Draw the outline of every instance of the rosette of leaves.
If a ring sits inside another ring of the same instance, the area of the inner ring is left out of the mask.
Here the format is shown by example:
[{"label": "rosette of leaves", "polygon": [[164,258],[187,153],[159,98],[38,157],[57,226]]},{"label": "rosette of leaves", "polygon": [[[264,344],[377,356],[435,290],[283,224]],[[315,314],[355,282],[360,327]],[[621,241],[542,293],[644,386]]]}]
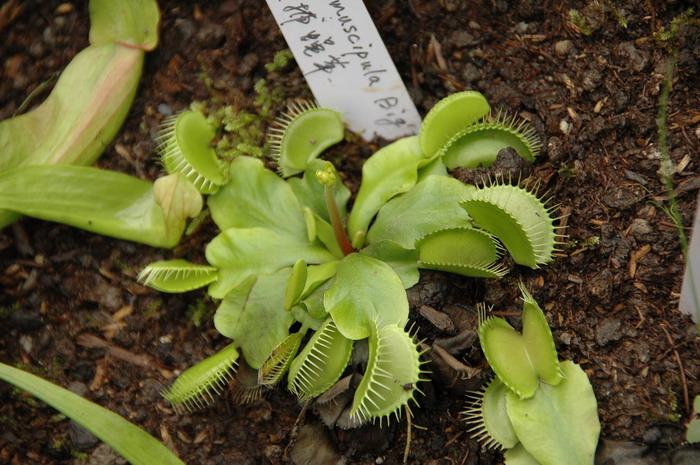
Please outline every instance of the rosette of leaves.
[{"label": "rosette of leaves", "polygon": [[[503,248],[494,236],[506,232],[505,248],[527,248],[519,253],[537,264],[547,261],[546,251],[551,251],[556,235],[531,234],[533,223],[523,220],[521,209],[536,210],[547,231],[554,230],[548,208],[529,200],[533,195],[515,186],[498,183],[480,189],[448,176],[437,150],[425,151],[419,135],[397,140],[373,154],[364,164],[362,182],[351,213],[346,211],[350,195],[330,163],[311,156],[295,155],[294,170],[304,170],[301,176],[284,179],[255,158],[239,157],[232,161],[225,176],[227,180],[208,200],[211,216],[221,232],[206,246],[207,265],[196,265],[180,259],[150,264],[139,276],[144,284],[166,292],[182,292],[207,285],[211,297],[222,300],[214,319],[217,330],[233,341],[225,356],[218,354],[183,373],[166,395],[176,406],[196,407],[232,375],[241,358],[258,373],[258,386],[273,386],[286,374],[288,388],[304,401],[326,393],[346,372],[358,369],[348,364],[357,341],[366,341],[368,348],[349,412],[355,423],[398,416],[417,392],[424,373],[417,346],[405,328],[409,316],[405,290],[418,282],[420,269],[438,269],[473,277],[500,277],[508,271],[500,262]],[[432,116],[427,138],[445,138],[432,132],[450,128],[460,117]],[[490,208],[499,219],[479,229],[468,211],[473,209],[479,217]],[[308,140],[309,129],[296,125],[293,132]],[[317,128],[320,111],[307,120]],[[296,147],[295,140],[285,139],[285,146]],[[510,203],[498,192],[507,189]],[[463,111],[458,104],[452,111]]]},{"label": "rosette of leaves", "polygon": [[482,309],[478,330],[481,347],[496,376],[482,391],[473,394],[465,413],[466,419],[471,426],[470,433],[490,448],[503,449],[507,465],[592,465],[600,431],[596,398],[587,376],[580,366],[571,361],[559,362],[553,338],[544,313],[521,283],[521,291],[523,295],[522,333],[518,333],[505,319],[486,315],[486,310]]}]

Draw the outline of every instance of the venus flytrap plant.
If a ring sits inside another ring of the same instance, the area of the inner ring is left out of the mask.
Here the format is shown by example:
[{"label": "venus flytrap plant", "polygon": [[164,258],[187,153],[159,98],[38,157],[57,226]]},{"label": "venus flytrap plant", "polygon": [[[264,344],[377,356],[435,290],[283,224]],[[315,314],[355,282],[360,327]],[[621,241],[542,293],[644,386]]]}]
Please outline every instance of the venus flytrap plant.
[{"label": "venus flytrap plant", "polygon": [[[208,359],[201,363],[206,366],[178,379],[167,396],[172,403],[193,408],[219,384],[208,380],[208,365],[219,379],[232,372],[233,361],[257,371],[257,378],[249,387],[254,391],[276,384],[287,373],[287,387],[304,401],[326,393],[346,372],[358,369],[347,365],[358,341],[367,341],[368,351],[360,368],[362,376],[348,411],[352,424],[398,417],[414,398],[426,373],[415,341],[405,328],[408,321],[408,303],[405,290],[419,281],[419,268],[444,270],[468,276],[498,278],[508,271],[499,259],[506,248],[522,262],[534,267],[549,260],[556,240],[549,210],[523,189],[497,182],[486,190],[467,185],[447,175],[440,149],[466,126],[479,124],[490,108],[481,94],[467,91],[438,104],[428,116],[419,136],[402,138],[377,151],[363,165],[363,181],[351,212],[346,211],[350,191],[340,182],[332,163],[316,159],[321,150],[342,136],[335,114],[312,108],[289,117],[287,130],[273,136],[279,148],[278,167],[282,177],[269,170],[260,160],[243,156],[232,160],[224,176],[227,181],[208,199],[211,215],[221,232],[206,246],[207,265],[194,265],[179,259],[151,264],[138,277],[146,285],[172,292],[207,286],[211,297],[222,300],[213,320],[218,331],[231,340],[237,355],[221,365]],[[499,131],[482,128],[473,132],[499,136]],[[507,136],[518,138],[516,127]],[[499,191],[508,192],[513,204]],[[284,178],[296,172],[302,176]],[[544,227],[532,218],[539,217]]]},{"label": "venus flytrap plant", "polygon": [[473,436],[487,447],[505,450],[506,464],[579,465],[593,464],[600,429],[595,396],[587,376],[579,366],[571,361],[559,362],[553,338],[543,312],[521,283],[520,289],[523,295],[523,330],[521,335],[502,318],[487,316],[485,308],[481,309],[479,321],[479,339],[486,358],[496,375],[481,392],[472,394],[464,414]]},{"label": "venus flytrap plant", "polygon": [[188,110],[166,118],[157,139],[159,144],[157,148],[162,163],[168,173],[183,173],[199,192],[206,194],[214,193],[225,180],[222,163],[218,158],[214,149],[210,145],[216,134],[213,126],[209,124],[205,116],[196,110]]},{"label": "venus flytrap plant", "polygon": [[302,101],[288,106],[286,113],[274,120],[269,132],[270,146],[273,158],[277,161],[278,171],[282,177],[287,177],[303,172],[310,161],[316,158],[329,147],[341,141],[344,136],[344,127],[340,113],[329,109],[320,108],[314,103]]}]

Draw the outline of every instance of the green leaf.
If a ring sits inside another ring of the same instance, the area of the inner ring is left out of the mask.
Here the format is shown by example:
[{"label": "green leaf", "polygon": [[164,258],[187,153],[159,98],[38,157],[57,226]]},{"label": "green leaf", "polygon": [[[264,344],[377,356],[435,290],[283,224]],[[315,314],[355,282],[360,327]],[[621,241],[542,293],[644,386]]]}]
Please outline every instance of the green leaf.
[{"label": "green leaf", "polygon": [[304,171],[310,162],[316,158],[329,147],[343,140],[345,130],[342,119],[342,115],[336,111],[324,108],[319,108],[312,104],[292,104],[282,116],[276,119],[269,135],[272,156],[277,160],[279,173],[285,178]]},{"label": "green leaf", "polygon": [[276,384],[287,371],[296,355],[306,331],[302,331],[290,334],[275,348],[265,361],[258,371],[258,384],[270,386]]},{"label": "green leaf", "polygon": [[172,260],[158,261],[150,264],[139,273],[137,279],[144,285],[163,292],[174,293],[181,293],[200,288],[217,280],[217,272],[215,268],[210,266],[193,264],[183,259]]},{"label": "green leaf", "polygon": [[[323,244],[329,252],[339,259],[343,257],[344,255],[339,245],[333,229],[332,225],[308,208],[304,208],[304,212],[309,214],[306,216],[307,226],[310,230],[314,231],[315,238]],[[308,227],[312,224],[311,228]]]},{"label": "green leaf", "polygon": [[304,290],[301,296],[301,299],[305,299],[321,285],[333,277],[336,273],[339,261],[332,261],[317,265],[312,265],[307,267],[307,277]]},{"label": "green leaf", "polygon": [[96,168],[64,165],[48,166],[24,166],[0,174],[0,208],[41,219],[58,222],[112,237],[129,240],[153,246],[170,248],[177,244],[184,230],[187,217],[195,217],[202,208],[202,197],[182,175],[172,175],[161,178],[153,184],[124,174]]},{"label": "green leaf", "polygon": [[510,390],[495,376],[482,391],[471,394],[471,403],[463,413],[465,420],[470,427],[468,431],[472,437],[483,444],[486,448],[507,449],[515,447],[519,442],[507,413],[506,402],[506,392]]},{"label": "green leaf", "polygon": [[523,445],[519,443],[513,448],[509,449],[504,452],[505,465],[541,465],[523,446]]},{"label": "green leaf", "polygon": [[516,263],[535,268],[552,260],[552,254],[555,249],[557,236],[549,210],[535,195],[517,186],[504,184],[494,184],[471,191],[465,200],[460,203],[474,220],[477,226],[495,235],[504,245]]},{"label": "green leaf", "polygon": [[168,400],[177,412],[192,411],[202,408],[212,402],[215,394],[221,395],[236,371],[239,354],[236,345],[232,343],[213,355],[199,362],[182,372],[171,386],[161,394]]},{"label": "green leaf", "polygon": [[416,242],[416,247],[419,251],[419,257],[418,266],[423,269],[431,269],[440,270],[472,277],[501,278],[508,270],[501,264],[497,263],[499,255],[495,241],[491,235],[482,231],[468,227],[458,227],[439,230],[431,233]]},{"label": "green leaf", "polygon": [[[294,308],[293,311],[299,321],[305,324],[306,320],[302,321],[294,310],[300,309],[304,309],[301,311],[314,320],[325,320],[328,315],[324,305],[324,300],[325,294],[335,280],[334,277],[320,282],[320,284],[306,295],[300,305]],[[309,322],[308,326],[313,328],[314,326],[313,322]],[[338,262],[334,262],[337,268]]]},{"label": "green leaf", "polygon": [[27,113],[0,122],[0,171],[22,166],[56,164],[67,164],[90,165],[96,160],[118,131],[127,114],[137,88],[144,60],[144,52],[110,43],[105,45],[89,47],[76,55],[61,75],[49,97],[37,108]]},{"label": "green leaf", "polygon": [[420,146],[425,156],[435,156],[444,143],[448,141],[459,131],[482,118],[490,112],[490,108],[483,95],[475,91],[463,91],[449,96],[439,101],[428,113],[422,123],[419,134]]},{"label": "green leaf", "polygon": [[262,274],[248,277],[226,295],[216,312],[214,322],[216,329],[225,336],[231,339],[240,347],[246,361],[251,367],[258,369],[279,344],[289,335],[288,329],[294,321],[293,314],[283,311],[284,290],[292,268],[286,268],[271,274]]},{"label": "green leaf", "polygon": [[[144,49],[152,49],[157,43],[158,6],[154,0],[132,0],[120,2],[105,0],[93,0],[90,4],[92,25],[91,34],[91,46],[76,55],[61,75],[48,98],[37,108],[29,112],[0,122],[0,172],[23,166],[53,164],[90,165],[97,159],[119,130],[128,112],[136,92],[144,62]],[[142,49],[124,43],[131,39],[128,28],[118,26],[136,14],[139,18],[140,34],[144,36],[149,29],[149,39]],[[14,222],[20,215],[0,209],[0,228]],[[121,15],[110,14],[116,9],[120,10]]]},{"label": "green leaf", "polygon": [[523,159],[533,162],[541,150],[542,146],[534,131],[525,120],[518,121],[515,117],[511,117],[499,112],[493,119],[488,118],[468,126],[453,136],[451,140],[444,145],[440,152],[442,160],[448,169],[454,169],[458,167],[469,168],[488,167],[492,165],[501,149],[512,147]]},{"label": "green leaf", "polygon": [[554,339],[544,313],[521,281],[519,287],[522,293],[523,305],[522,319],[523,327],[523,338],[528,354],[529,359],[540,379],[551,385],[557,385],[563,380]]},{"label": "green leaf", "polygon": [[595,452],[599,437],[600,431],[596,398],[586,373],[577,365],[570,361],[560,363],[564,377],[562,382],[557,386],[541,383],[534,396],[524,400],[511,391],[506,394],[506,402],[508,413],[515,431],[524,448],[542,465],[593,465]]},{"label": "green leaf", "polygon": [[213,239],[208,245],[205,252],[207,261],[218,270],[219,279],[210,286],[209,293],[212,297],[223,298],[228,291],[247,277],[261,273],[272,273],[282,268],[292,266],[300,259],[312,264],[322,263],[335,260],[334,256],[326,249],[320,245],[307,242],[306,237],[298,239],[273,230],[257,227],[251,228],[233,228],[224,231]]},{"label": "green leaf", "polygon": [[392,414],[399,418],[401,411],[414,397],[418,383],[422,381],[420,355],[416,344],[411,337],[402,327],[392,324],[388,324],[378,328],[374,323],[368,342],[369,352],[367,368],[355,393],[350,413],[351,417],[357,417],[361,420],[379,418],[381,423],[385,417],[389,421]]},{"label": "green leaf", "polygon": [[118,415],[71,392],[33,375],[7,365],[0,363],[0,378],[34,395],[84,427],[113,448],[133,465],[185,465],[161,443],[149,434]]},{"label": "green leaf", "polygon": [[304,348],[293,361],[289,369],[288,382],[288,388],[303,401],[321,394],[330,388],[340,377],[346,368],[351,355],[354,342],[341,334],[338,330],[335,323],[331,318],[327,319],[309,340]]},{"label": "green leaf", "polygon": [[229,181],[215,194],[209,197],[208,204],[215,222],[222,231],[232,228],[264,228],[293,238],[307,240],[306,224],[301,208],[290,186],[273,172],[265,168],[260,160],[240,155],[231,163],[229,171]]},{"label": "green leaf", "polygon": [[700,419],[696,418],[689,423],[686,433],[686,440],[691,443],[696,443],[700,442]]},{"label": "green leaf", "polygon": [[192,184],[203,194],[211,194],[217,191],[220,185],[225,182],[223,170],[223,166],[211,144],[216,135],[216,129],[201,112],[189,110],[168,117],[163,121],[160,132],[157,138],[158,144],[157,151],[160,156],[160,160],[168,173],[183,173]]},{"label": "green leaf", "polygon": [[299,259],[292,268],[292,271],[287,282],[284,295],[283,307],[285,311],[291,311],[292,307],[299,301],[305,286],[307,278],[307,264],[303,259]]},{"label": "green leaf", "polygon": [[340,262],[334,282],[324,296],[324,305],[326,310],[333,318],[339,330],[345,337],[355,340],[363,339],[369,336],[375,323],[379,328],[389,324],[395,324],[403,328],[408,318],[408,303],[405,290],[400,278],[389,265],[373,258],[356,253],[347,256]]},{"label": "green leaf", "polygon": [[358,233],[366,232],[372,219],[383,205],[394,196],[406,192],[415,185],[418,175],[418,169],[429,163],[432,159],[426,157],[420,149],[417,136],[402,138],[384,147],[371,156],[364,164],[362,170],[362,184],[359,190],[348,221],[349,236],[353,237]]},{"label": "green leaf", "polygon": [[501,317],[486,317],[481,313],[478,333],[481,346],[489,364],[502,382],[523,399],[532,397],[540,384],[540,379],[553,385],[559,384],[562,379],[561,371],[553,338],[543,312],[521,284],[524,303],[523,316],[523,335],[519,334]]},{"label": "green leaf", "polygon": [[361,254],[375,258],[391,266],[401,280],[405,289],[409,289],[419,281],[420,275],[418,268],[418,251],[414,249],[408,249],[403,247],[395,242],[387,240],[382,240],[371,244],[360,251]]},{"label": "green leaf", "polygon": [[[316,159],[311,161],[307,166],[303,177],[299,178],[297,177],[288,179],[287,182],[294,192],[301,206],[310,208],[313,212],[327,222],[331,222],[330,221],[325,201],[324,187],[316,178],[315,171],[323,169],[326,165],[325,161]],[[346,206],[351,194],[348,188],[341,182],[334,183],[334,195],[341,217],[346,216]]]},{"label": "green leaf", "polygon": [[156,0],[151,0],[90,0],[89,6],[91,23],[90,36],[90,43],[96,45],[113,42],[121,42],[127,44],[131,47],[149,51],[154,49],[158,43],[158,27],[160,19],[160,14]]},{"label": "green leaf", "polygon": [[367,234],[367,242],[371,243],[383,240],[391,240],[406,248],[411,249],[415,248],[415,241],[420,238],[432,232],[449,227],[470,226],[469,216],[464,214],[463,209],[458,203],[475,187],[465,184],[453,178],[445,176],[428,176],[405,194],[391,200],[381,208],[374,223]]}]

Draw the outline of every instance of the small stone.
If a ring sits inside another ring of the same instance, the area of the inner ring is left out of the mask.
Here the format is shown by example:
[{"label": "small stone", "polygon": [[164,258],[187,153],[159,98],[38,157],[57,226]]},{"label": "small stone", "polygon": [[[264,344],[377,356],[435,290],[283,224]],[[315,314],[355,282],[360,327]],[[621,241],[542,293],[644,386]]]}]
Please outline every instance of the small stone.
[{"label": "small stone", "polygon": [[173,111],[169,104],[162,103],[158,105],[157,110],[160,114],[162,114],[166,116],[169,116],[173,114]]},{"label": "small stone", "polygon": [[560,342],[567,346],[571,344],[573,337],[570,333],[566,332],[562,332],[559,336],[558,338]]},{"label": "small stone", "polygon": [[700,443],[690,443],[678,447],[670,452],[669,457],[670,465],[697,465],[700,461]]},{"label": "small stone", "polygon": [[475,82],[481,78],[481,73],[479,69],[475,65],[471,63],[466,63],[460,74],[461,77],[464,82],[469,83]]},{"label": "small stone", "polygon": [[71,2],[67,2],[61,4],[56,7],[55,14],[58,15],[64,15],[70,13],[74,10],[74,6]]},{"label": "small stone", "polygon": [[25,311],[21,309],[12,313],[7,320],[10,327],[14,327],[21,331],[37,330],[41,328],[44,324],[38,311]]},{"label": "small stone", "polygon": [[572,42],[569,40],[563,40],[555,43],[554,48],[557,55],[564,56],[572,49]]},{"label": "small stone", "polygon": [[630,232],[634,238],[638,241],[643,242],[653,242],[657,239],[658,235],[648,220],[640,218],[634,219],[630,228]]},{"label": "small stone", "polygon": [[613,341],[619,340],[622,336],[620,330],[622,323],[619,319],[605,319],[597,328],[595,334],[595,339],[599,346],[604,346]]},{"label": "small stone", "polygon": [[86,384],[82,382],[79,382],[75,381],[77,382],[72,382],[68,385],[67,389],[75,394],[79,395],[80,396],[86,396],[89,391],[89,390]]},{"label": "small stone", "polygon": [[90,449],[96,445],[99,441],[97,437],[76,422],[72,421],[71,420],[69,428],[69,435],[73,443],[78,450],[85,451]]},{"label": "small stone", "polygon": [[473,45],[477,42],[473,34],[468,31],[464,30],[457,30],[450,36],[448,40],[453,46],[461,48]]},{"label": "small stone", "polygon": [[637,50],[633,42],[624,42],[619,45],[619,50],[621,57],[624,61],[626,66],[630,67],[637,72],[641,72],[646,66],[648,62],[648,58]]},{"label": "small stone", "polygon": [[563,147],[563,143],[559,137],[554,136],[549,138],[547,142],[547,153],[551,161],[557,161],[562,159],[564,154]]},{"label": "small stone", "polygon": [[224,39],[226,31],[222,25],[217,23],[212,22],[200,26],[196,31],[196,38],[202,48],[215,48],[220,47]]},{"label": "small stone", "polygon": [[602,199],[604,204],[608,207],[621,210],[626,209],[638,204],[641,199],[635,192],[627,189],[616,189],[603,195]]},{"label": "small stone", "polygon": [[559,130],[563,133],[561,134],[567,135],[570,133],[571,127],[570,123],[564,119],[562,119],[559,124]]},{"label": "small stone", "polygon": [[617,441],[602,439],[600,442],[596,451],[595,460],[595,464],[634,465],[657,465],[660,463],[658,455],[649,452],[649,448],[643,445],[639,445],[628,441]]},{"label": "small stone", "polygon": [[31,354],[33,347],[33,342],[31,336],[26,335],[22,335],[19,339],[19,342],[22,347],[27,354]]},{"label": "small stone", "polygon": [[109,446],[103,443],[96,447],[90,456],[88,463],[88,465],[126,465],[127,461]]},{"label": "small stone", "polygon": [[284,451],[283,448],[276,444],[272,444],[264,447],[263,451],[263,455],[272,463],[278,463],[282,457]]},{"label": "small stone", "polygon": [[316,424],[311,425],[304,425],[300,427],[296,440],[290,449],[289,455],[292,462],[296,465],[333,465],[338,463],[343,458],[338,452],[329,435],[327,430],[322,425]]},{"label": "small stone", "polygon": [[518,33],[526,33],[529,27],[529,24],[524,22],[519,22],[515,27],[515,31]]}]

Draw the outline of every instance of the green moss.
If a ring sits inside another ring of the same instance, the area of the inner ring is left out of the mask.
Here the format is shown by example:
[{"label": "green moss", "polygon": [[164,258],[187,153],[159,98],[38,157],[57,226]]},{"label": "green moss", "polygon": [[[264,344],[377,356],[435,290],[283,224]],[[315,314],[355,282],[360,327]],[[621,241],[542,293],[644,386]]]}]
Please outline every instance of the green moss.
[{"label": "green moss", "polygon": [[277,52],[274,57],[272,62],[265,65],[266,70],[269,72],[278,72],[286,68],[291,62],[294,58],[293,54],[289,49],[285,49]]},{"label": "green moss", "polygon": [[569,12],[569,22],[575,29],[579,31],[583,34],[587,36],[591,34],[596,31],[599,25],[593,22],[576,9],[570,9]]},{"label": "green moss", "polygon": [[209,122],[216,127],[219,135],[214,146],[221,159],[230,160],[241,155],[247,155],[257,157],[264,157],[268,152],[268,148],[266,141],[266,131],[268,123],[273,120],[274,116],[286,102],[285,92],[282,87],[270,88],[270,77],[279,73],[289,65],[293,57],[289,50],[283,50],[275,54],[272,62],[265,65],[266,77],[257,81],[253,88],[255,95],[249,108],[242,108],[236,105],[221,105],[221,99],[216,97],[218,84],[213,81],[206,70],[199,75],[211,98],[205,102],[199,102],[192,105],[208,116]]},{"label": "green moss", "polygon": [[1,307],[0,308],[0,319],[6,318],[10,316],[16,312],[20,309],[19,303],[15,303],[9,306]]},{"label": "green moss", "polygon": [[681,36],[684,29],[695,26],[700,26],[700,18],[694,16],[695,12],[694,8],[689,8],[672,19],[669,25],[668,30],[661,25],[660,30],[653,33],[653,37],[657,44],[665,48],[670,53],[677,53],[681,45]]},{"label": "green moss", "polygon": [[187,317],[192,320],[194,325],[199,328],[205,320],[213,317],[215,312],[215,307],[208,304],[201,298],[194,303],[189,305],[187,311]]},{"label": "green moss", "polygon": [[163,307],[163,303],[162,299],[158,298],[153,300],[149,301],[144,312],[144,317],[149,318],[157,315]]},{"label": "green moss", "polygon": [[581,11],[574,9],[569,10],[569,23],[574,29],[587,36],[591,35],[603,26],[608,16],[612,16],[618,24],[624,28],[628,27],[627,20],[620,9],[617,6],[613,0],[595,0],[587,3]]}]

